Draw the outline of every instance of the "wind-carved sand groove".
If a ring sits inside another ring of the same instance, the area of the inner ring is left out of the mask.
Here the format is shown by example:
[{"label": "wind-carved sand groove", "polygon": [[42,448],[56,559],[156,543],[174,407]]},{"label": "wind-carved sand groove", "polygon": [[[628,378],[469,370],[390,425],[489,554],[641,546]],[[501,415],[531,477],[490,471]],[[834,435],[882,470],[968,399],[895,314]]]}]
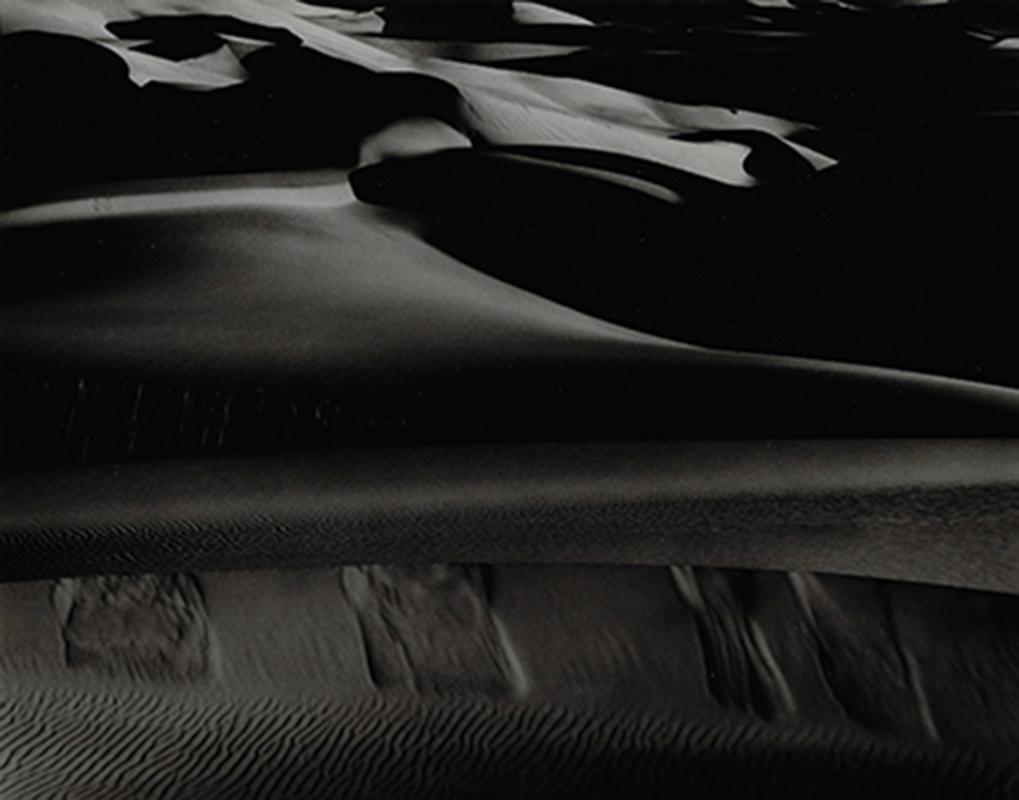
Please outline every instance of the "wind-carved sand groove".
[{"label": "wind-carved sand groove", "polygon": [[[910,671],[923,691],[931,721],[941,742],[985,742],[996,745],[1005,753],[1019,754],[1019,629],[1019,617],[1014,596],[978,593],[963,605],[951,590],[926,587],[922,591],[887,583],[882,590],[886,595],[892,624],[905,646]],[[944,631],[952,631],[947,644]]]},{"label": "wind-carved sand groove", "polygon": [[935,587],[808,573],[775,573],[674,566],[670,571],[679,596],[696,620],[695,636],[702,657],[706,687],[717,706],[768,721],[798,724],[807,720],[915,741],[967,743],[1003,753],[1015,753],[1019,741],[1019,623],[1014,596],[956,592]]},{"label": "wind-carved sand groove", "polygon": [[[915,661],[891,623],[889,606],[879,583],[803,573],[788,573],[789,592],[771,582],[767,573],[675,566],[670,570],[680,595],[693,611],[710,693],[721,707],[751,714],[763,720],[796,718],[802,706],[822,709],[818,716],[835,722],[841,716],[866,730],[939,740]],[[779,626],[787,628],[800,622],[798,635],[783,648],[776,642]],[[777,620],[762,620],[760,605],[769,599],[782,609]],[[789,661],[808,666],[792,674]]]},{"label": "wind-carved sand groove", "polygon": [[677,566],[670,568],[677,589],[693,611],[710,692],[721,706],[752,714],[764,720],[795,715],[796,707],[792,692],[772,652],[766,635],[754,617],[754,574],[736,571],[708,570]]},{"label": "wind-carved sand groove", "polygon": [[400,687],[428,693],[478,693],[497,697],[514,691],[517,680],[510,656],[504,650],[503,639],[491,615],[482,567],[475,566],[430,565],[426,566],[373,566],[344,568],[341,573],[342,586],[356,611],[373,680],[379,688]]},{"label": "wind-carved sand groove", "polygon": [[789,580],[807,618],[816,643],[821,673],[848,716],[864,728],[885,731],[903,731],[926,736],[936,741],[939,737],[924,688],[919,677],[916,662],[892,621],[890,604],[879,583],[841,580],[836,577],[821,578],[812,574],[790,573]]},{"label": "wind-carved sand groove", "polygon": [[691,616],[676,598],[666,568],[655,567],[538,564],[498,566],[492,570],[492,601],[494,614],[507,633],[533,696],[560,702],[564,699],[672,708],[680,713],[703,712],[714,705],[704,686],[704,677]]},{"label": "wind-carved sand groove", "polygon": [[196,579],[188,575],[106,576],[62,579],[54,585],[52,597],[63,643],[65,664],[73,669],[82,668],[118,677],[137,679],[193,680],[205,674],[208,666],[208,631],[201,593]]}]

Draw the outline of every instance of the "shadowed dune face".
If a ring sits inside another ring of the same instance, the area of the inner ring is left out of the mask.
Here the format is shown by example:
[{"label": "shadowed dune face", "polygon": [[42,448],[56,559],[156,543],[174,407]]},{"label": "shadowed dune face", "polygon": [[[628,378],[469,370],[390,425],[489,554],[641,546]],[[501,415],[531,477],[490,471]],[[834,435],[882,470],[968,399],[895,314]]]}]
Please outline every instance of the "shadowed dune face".
[{"label": "shadowed dune face", "polygon": [[[37,466],[219,453],[274,452],[377,442],[721,437],[1011,435],[1019,431],[1014,393],[837,367],[833,361],[917,371],[1017,388],[1009,235],[1016,169],[1008,48],[1014,18],[960,6],[929,12],[860,14],[830,4],[810,13],[752,7],[555,10],[524,3],[483,9],[400,7],[379,12],[225,0],[203,9],[180,3],[80,5],[69,0],[56,7],[19,6],[4,27],[4,207],[4,297],[5,417],[4,462]],[[531,42],[582,47],[577,55],[491,61],[471,48]],[[802,85],[812,74],[831,79],[821,98]],[[498,404],[530,411],[494,417]],[[778,362],[770,356],[812,357],[814,362]]]},{"label": "shadowed dune face", "polygon": [[[490,274],[596,316],[651,333],[696,344],[832,358],[993,380],[1013,386],[1011,348],[1017,330],[1002,298],[1013,295],[1009,248],[1002,237],[1015,208],[1010,196],[1014,163],[995,155],[1006,141],[973,129],[947,128],[890,155],[883,167],[846,164],[811,180],[742,191],[703,185],[614,156],[552,147],[506,152],[454,151],[355,171],[351,181],[359,199],[415,214],[429,242]],[[967,135],[984,139],[989,160],[957,170],[936,153],[953,152]],[[778,150],[766,170],[810,169],[796,154]],[[604,173],[636,178],[629,186],[603,179]],[[762,146],[755,154],[766,164],[768,149]],[[579,164],[590,171],[581,176],[569,170]],[[893,185],[886,185],[890,171],[898,175]]]},{"label": "shadowed dune face", "polygon": [[372,565],[337,569],[105,577],[1,585],[4,621],[0,647],[0,745],[9,756],[0,767],[0,790],[12,798],[44,797],[56,787],[75,796],[248,797],[309,798],[348,792],[365,797],[549,796],[568,787],[595,796],[714,796],[726,790],[750,797],[800,797],[816,789],[836,798],[893,792],[900,797],[1007,797],[1017,776],[1013,756],[1019,737],[1013,710],[1019,691],[1014,597],[806,573],[751,572],[684,567]]},{"label": "shadowed dune face", "polygon": [[[329,181],[319,175],[303,186],[292,177],[170,191],[164,186],[11,211],[0,237],[15,266],[5,270],[2,333],[4,415],[3,460],[10,467],[79,464],[183,456],[314,450],[349,444],[677,438],[1010,435],[1019,430],[1019,391],[824,361],[759,356],[692,347],[583,313],[485,273],[423,241],[414,219],[355,201],[341,173]],[[663,222],[671,204],[582,173],[565,180]],[[545,165],[487,156],[474,162],[490,179],[511,175],[539,193],[550,172]],[[560,261],[584,293],[615,285],[579,258]],[[573,212],[573,241],[580,252],[605,235],[585,237],[583,215]],[[354,179],[354,189],[371,195],[371,166]],[[416,182],[416,194],[434,195],[442,183]],[[505,200],[525,214],[526,197],[507,192]],[[474,204],[452,191],[450,202]]]}]

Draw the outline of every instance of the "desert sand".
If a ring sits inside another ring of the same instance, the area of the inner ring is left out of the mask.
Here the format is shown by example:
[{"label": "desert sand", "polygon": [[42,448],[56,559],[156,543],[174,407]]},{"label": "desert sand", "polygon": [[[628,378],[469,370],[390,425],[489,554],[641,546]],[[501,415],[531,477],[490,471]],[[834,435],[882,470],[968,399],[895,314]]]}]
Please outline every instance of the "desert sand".
[{"label": "desert sand", "polygon": [[559,797],[1017,797],[1019,784],[1019,328],[1015,308],[1016,14],[999,6],[861,1],[616,4],[503,2],[316,5],[298,0],[4,0],[0,15],[0,799]]},{"label": "desert sand", "polygon": [[822,788],[828,796],[1006,797],[1017,776],[1013,757],[1019,737],[1012,700],[1019,695],[1015,597],[804,573],[745,572],[685,567],[466,566],[436,565],[102,577],[4,584],[0,671],[3,679],[0,789],[5,797],[97,797],[546,796],[571,789],[595,796],[713,796],[728,790],[749,797],[796,797]]}]

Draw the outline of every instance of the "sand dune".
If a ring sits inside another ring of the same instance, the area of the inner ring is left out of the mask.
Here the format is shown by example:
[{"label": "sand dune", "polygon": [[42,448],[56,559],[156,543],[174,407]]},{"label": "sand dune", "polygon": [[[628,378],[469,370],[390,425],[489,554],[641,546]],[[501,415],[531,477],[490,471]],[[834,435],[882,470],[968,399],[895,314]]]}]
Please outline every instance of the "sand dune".
[{"label": "sand dune", "polygon": [[[735,185],[753,185],[753,178],[743,172],[741,164],[749,151],[740,143],[716,141],[694,143],[670,138],[670,134],[707,128],[764,129],[782,136],[797,126],[759,114],[677,106],[592,83],[497,69],[430,56],[406,58],[406,46],[397,41],[395,53],[387,50],[385,38],[359,39],[335,29],[327,29],[295,11],[296,2],[289,9],[256,0],[219,0],[214,10],[219,14],[259,26],[287,31],[308,47],[324,55],[380,72],[416,72],[450,82],[462,95],[464,121],[477,135],[494,144],[571,145],[633,155]],[[196,61],[168,62],[123,46],[108,32],[107,24],[169,13],[180,15],[189,10],[176,1],[163,8],[157,3],[106,3],[99,7],[79,5],[67,0],[59,6],[19,6],[5,27],[6,31],[32,30],[71,33],[110,48],[128,62],[130,78],[140,86],[152,81],[213,90],[242,80],[239,63],[227,57],[229,47]],[[797,145],[818,168],[835,162]],[[208,3],[190,9],[195,13],[210,14]]]},{"label": "sand dune", "polygon": [[216,459],[105,465],[7,478],[0,521],[0,578],[22,580],[124,571],[163,571],[421,560],[648,564],[690,563],[740,567],[811,570],[1013,592],[1019,587],[1019,550],[1015,539],[1017,454],[1011,442],[761,442],[453,447],[353,449],[329,457]]},{"label": "sand dune", "polygon": [[1019,483],[1019,378],[1012,231],[1016,180],[1016,14],[984,4],[874,1],[616,4],[315,4],[294,0],[28,0],[3,3],[0,24],[0,249],[0,798],[28,798],[609,797],[1013,797],[1019,789]]},{"label": "sand dune", "polygon": [[[104,193],[97,202],[12,211],[2,238],[15,266],[5,271],[7,301],[2,323],[7,415],[22,421],[4,428],[6,463],[65,464],[208,453],[272,452],[376,441],[397,443],[673,437],[1008,435],[1019,425],[1019,394],[1012,389],[838,363],[753,355],[690,347],[585,315],[482,273],[423,242],[415,221],[351,201],[346,186],[316,183],[304,194],[288,184],[267,192],[268,178],[253,186],[178,192]],[[434,189],[423,183],[389,186],[409,199]],[[634,206],[641,195],[621,186],[629,202]],[[60,224],[39,225],[49,215],[66,217]]]},{"label": "sand dune", "polygon": [[[864,14],[839,27],[793,15],[741,13],[679,32],[679,21],[616,20],[589,26],[497,24],[526,43],[537,27],[559,42],[575,27],[589,38],[577,58],[541,57],[485,65],[441,58],[410,58],[386,52],[386,45],[408,40],[401,27],[418,25],[421,42],[494,45],[448,14],[430,27],[417,15],[385,17],[382,31],[344,33],[323,23],[363,16],[341,11],[239,2],[222,6],[222,18],[180,16],[181,8],[113,3],[100,7],[19,6],[3,45],[10,56],[8,103],[18,121],[4,136],[18,156],[4,162],[7,207],[66,198],[105,181],[274,170],[349,168],[385,157],[361,200],[410,212],[417,235],[467,265],[590,315],[673,340],[720,348],[871,364],[1019,386],[1013,360],[997,344],[1017,336],[1007,299],[1015,287],[1003,238],[1016,170],[1007,92],[1012,68],[995,42],[1007,42],[1008,21],[991,24],[974,11],[958,10],[905,30],[899,16],[888,17],[909,70],[886,54],[891,34]],[[139,90],[119,56],[95,44],[102,36],[184,75],[193,59],[214,58],[234,38],[249,43],[238,57],[248,78],[235,85],[194,93],[154,80]],[[840,105],[801,84],[812,70],[833,83]],[[711,63],[711,36],[736,47],[728,70]],[[920,80],[934,68],[952,73],[941,101]],[[870,41],[883,60],[867,68],[854,60]],[[49,122],[58,107],[74,137]],[[633,200],[633,192],[671,201],[669,206]],[[38,29],[79,34],[77,39],[29,32]],[[773,41],[775,31],[798,33],[792,42]],[[407,186],[436,187],[416,200]],[[669,85],[671,73],[697,77]],[[964,269],[971,280],[944,279]],[[941,51],[950,69],[931,60]]]}]

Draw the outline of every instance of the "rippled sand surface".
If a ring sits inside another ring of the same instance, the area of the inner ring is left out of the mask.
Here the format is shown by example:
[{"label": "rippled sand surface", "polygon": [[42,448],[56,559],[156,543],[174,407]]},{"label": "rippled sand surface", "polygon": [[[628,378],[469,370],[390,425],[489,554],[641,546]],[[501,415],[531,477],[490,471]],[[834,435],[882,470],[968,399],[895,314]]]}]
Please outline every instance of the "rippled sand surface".
[{"label": "rippled sand surface", "polygon": [[831,797],[890,791],[905,797],[1009,797],[1019,730],[1008,701],[1019,693],[1014,597],[806,573],[753,572],[685,567],[485,566],[436,564],[301,570],[93,577],[3,585],[5,625],[0,652],[5,720],[0,738],[6,758],[0,781],[5,796],[164,797],[470,796],[478,792],[504,796],[578,789],[596,796],[669,796],[679,788],[697,797],[728,790],[756,797],[794,797],[821,785]]}]

